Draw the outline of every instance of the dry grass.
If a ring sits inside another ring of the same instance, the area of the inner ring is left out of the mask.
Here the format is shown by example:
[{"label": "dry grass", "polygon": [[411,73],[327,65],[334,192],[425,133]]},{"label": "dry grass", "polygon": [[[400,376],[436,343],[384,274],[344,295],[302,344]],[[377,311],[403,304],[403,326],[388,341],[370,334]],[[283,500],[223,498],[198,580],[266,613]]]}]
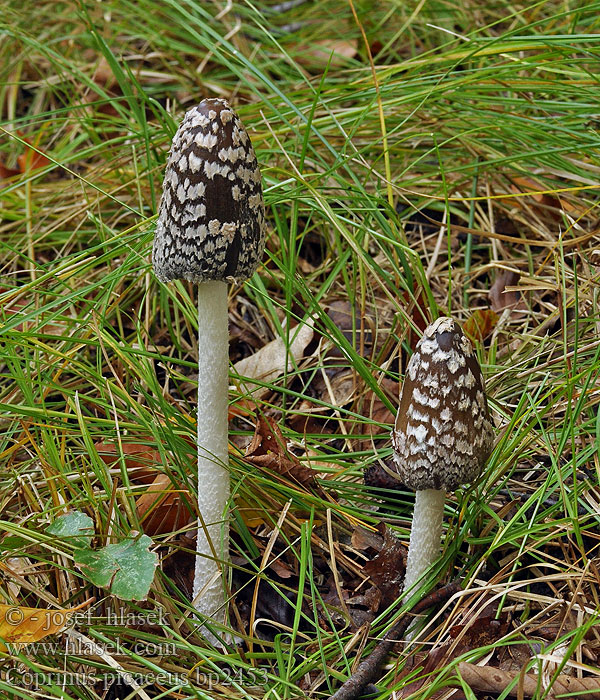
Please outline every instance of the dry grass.
[{"label": "dry grass", "polygon": [[[62,636],[54,649],[34,647],[6,655],[0,686],[2,697],[116,698],[118,684],[73,682],[72,673],[122,678],[125,671],[154,675],[144,691],[148,697],[328,697],[399,613],[399,605],[375,601],[381,591],[364,568],[382,542],[361,546],[357,534],[383,523],[406,543],[413,495],[364,485],[363,472],[390,459],[389,430],[406,361],[424,321],[448,312],[473,331],[498,432],[497,446],[480,483],[447,499],[445,550],[427,585],[460,576],[465,588],[428,623],[429,677],[413,697],[451,697],[457,662],[480,660],[515,673],[548,662],[552,651],[564,652],[560,673],[597,676],[599,470],[598,207],[597,40],[599,3],[454,3],[354,4],[340,3],[303,3],[295,7],[162,1],[157,3],[43,4],[34,12],[4,6],[0,81],[2,193],[0,235],[0,486],[3,529],[0,565],[2,603],[49,608],[74,606],[95,594],[92,617],[78,622],[78,631],[99,642],[120,640],[103,655],[69,653]],[[196,324],[191,287],[157,284],[148,257],[168,142],[183,111],[208,94],[231,98],[250,132],[263,172],[270,231],[265,264],[248,284],[230,291],[231,361],[235,363],[310,321],[315,333],[288,370],[262,384],[232,372],[233,620],[245,646],[221,655],[200,638],[189,599],[193,539]],[[86,582],[72,563],[73,547],[46,534],[46,526],[67,509],[83,510],[95,521],[98,544],[120,540],[133,530],[150,532],[162,560],[147,602],[123,610],[160,614],[160,624],[110,624],[108,605],[122,605]],[[280,460],[258,468],[245,452],[258,423],[270,417],[282,431]],[[382,699],[412,681],[401,650],[379,685]],[[135,507],[157,477],[168,498],[155,518]],[[175,645],[168,653],[134,653],[141,643]],[[36,685],[49,669],[57,675]]]}]

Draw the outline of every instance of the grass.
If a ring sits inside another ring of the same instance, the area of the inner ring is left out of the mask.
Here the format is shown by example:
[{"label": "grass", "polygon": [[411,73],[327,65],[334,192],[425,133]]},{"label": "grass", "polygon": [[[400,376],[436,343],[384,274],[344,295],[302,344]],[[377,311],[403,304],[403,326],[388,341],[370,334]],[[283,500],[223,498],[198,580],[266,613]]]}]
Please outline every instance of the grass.
[{"label": "grass", "polygon": [[[356,531],[384,522],[404,544],[408,540],[413,495],[364,485],[363,470],[391,459],[389,433],[405,363],[422,324],[442,313],[473,324],[494,301],[493,286],[506,271],[520,274],[507,283],[515,307],[501,308],[476,344],[498,433],[497,446],[478,484],[447,498],[444,550],[427,586],[460,576],[465,590],[429,624],[428,647],[449,644],[446,658],[411,697],[444,697],[461,684],[456,663],[484,659],[511,669],[509,651],[516,648],[529,669],[541,662],[532,650],[564,649],[564,665],[585,678],[596,661],[599,446],[598,236],[598,2],[467,2],[303,3],[286,10],[272,3],[120,2],[40,4],[35,8],[3,2],[1,43],[0,406],[1,597],[6,604],[55,609],[97,598],[74,629],[102,646],[98,653],[71,653],[62,637],[5,654],[0,672],[1,698],[127,698],[126,672],[146,677],[136,697],[328,698],[401,611],[399,603],[377,607],[354,599],[374,587],[363,567],[374,551],[356,547]],[[244,645],[221,654],[200,637],[189,598],[193,538],[196,326],[193,288],[185,284],[160,285],[153,277],[149,255],[168,144],[184,111],[207,95],[231,98],[251,134],[262,172],[270,232],[264,264],[249,282],[230,291],[232,364],[312,318],[315,335],[301,358],[257,393],[255,383],[232,372],[233,620]],[[48,535],[45,528],[68,508],[83,511],[94,520],[98,546],[150,528],[161,561],[147,602],[126,604],[89,585],[73,565],[73,546]],[[305,484],[249,461],[244,452],[260,415],[275,419],[290,453],[315,476]],[[157,473],[168,476],[169,499],[160,528],[135,506]],[[377,697],[386,698],[412,680],[402,651],[384,673]],[[478,633],[488,618],[502,627],[492,638]]]}]

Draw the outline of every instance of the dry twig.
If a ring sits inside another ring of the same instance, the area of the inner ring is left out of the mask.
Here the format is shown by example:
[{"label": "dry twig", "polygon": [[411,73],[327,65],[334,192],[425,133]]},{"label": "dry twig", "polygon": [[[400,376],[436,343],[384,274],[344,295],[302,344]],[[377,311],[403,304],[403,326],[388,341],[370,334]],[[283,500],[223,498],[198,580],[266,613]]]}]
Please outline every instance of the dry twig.
[{"label": "dry twig", "polygon": [[[369,657],[360,663],[357,669],[347,681],[331,696],[330,700],[354,700],[359,697],[369,683],[374,680],[386,657],[391,651],[395,643],[402,638],[414,617],[407,616],[405,612],[401,619],[383,638],[377,645]],[[410,612],[417,615],[430,607],[442,604],[460,590],[460,583],[453,582],[429,594],[417,603]]]}]

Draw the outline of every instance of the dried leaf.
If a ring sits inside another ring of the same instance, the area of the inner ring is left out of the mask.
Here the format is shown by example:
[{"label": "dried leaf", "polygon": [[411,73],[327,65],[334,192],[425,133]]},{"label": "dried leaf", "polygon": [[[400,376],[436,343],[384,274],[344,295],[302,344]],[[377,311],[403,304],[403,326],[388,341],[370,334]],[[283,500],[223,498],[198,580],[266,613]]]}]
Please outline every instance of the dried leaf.
[{"label": "dried leaf", "polygon": [[[50,164],[51,162],[45,155],[32,148],[27,148],[25,152],[17,157],[17,161],[20,172],[23,173],[29,172],[38,169],[43,168]],[[23,136],[24,141],[31,146],[31,141]]]},{"label": "dried leaf", "polygon": [[347,67],[351,59],[357,55],[358,47],[358,41],[355,39],[346,40],[332,39],[324,39],[311,42],[310,46],[299,46],[296,58],[297,62],[312,71],[321,71],[329,65],[332,68],[340,68]]},{"label": "dried leaf", "polygon": [[128,471],[137,470],[147,470],[157,464],[161,464],[161,459],[159,451],[147,445],[130,443],[124,443],[99,441],[94,445],[100,459],[108,466],[113,466],[119,462],[120,456],[122,454]]},{"label": "dried leaf", "polygon": [[[332,433],[331,427],[327,425],[328,415],[322,416],[317,413],[310,415],[310,412],[316,408],[312,401],[304,399],[298,407],[298,411],[288,417],[287,424],[291,430],[302,434],[311,433]],[[327,409],[320,409],[324,411]]]},{"label": "dried leaf", "polygon": [[[4,179],[45,167],[52,162],[43,154],[31,147],[26,147],[25,152],[17,157],[18,169],[9,168],[4,164],[0,162],[0,179]],[[31,141],[18,132],[24,141],[31,146]]]},{"label": "dried leaf", "polygon": [[[383,596],[381,590],[378,586],[371,586],[362,593],[348,598],[346,602],[348,606],[360,606],[365,608],[372,613],[376,613],[380,609]],[[353,614],[353,623],[362,623],[362,619],[356,618]]]},{"label": "dried leaf", "polygon": [[131,443],[124,443],[120,445],[116,442],[111,443],[100,441],[95,444],[96,451],[103,462],[109,466],[117,464],[122,454],[128,474],[132,482],[138,484],[147,484],[147,490],[136,501],[136,510],[144,532],[150,536],[160,535],[176,531],[188,525],[193,519],[193,501],[187,488],[174,484],[172,477],[155,469],[153,465],[162,464],[161,456],[159,451],[147,445]]},{"label": "dried leaf", "polygon": [[438,669],[448,665],[454,659],[468,652],[481,647],[493,645],[507,631],[507,624],[495,619],[490,616],[484,615],[464,625],[456,625],[451,628],[450,636],[456,641],[451,641],[434,648],[431,652],[429,652],[422,663],[423,667],[415,680],[403,687],[401,697],[405,698],[414,694],[430,680],[432,674]]},{"label": "dried leaf", "polygon": [[384,540],[382,549],[373,559],[364,565],[364,570],[371,580],[379,589],[382,595],[382,605],[385,609],[400,597],[406,564],[406,549],[392,532],[383,524],[383,530]]},{"label": "dried leaf", "polygon": [[[357,389],[357,381],[355,369],[350,368],[348,369],[343,369],[333,375],[327,384],[323,383],[321,392],[319,392],[321,399],[333,406],[344,406],[352,401]],[[315,389],[320,385],[315,382]]]},{"label": "dried leaf", "polygon": [[551,684],[544,690],[548,692],[541,692],[545,687],[539,675],[533,672],[525,673],[521,671],[510,673],[491,666],[481,666],[465,662],[458,662],[457,671],[466,683],[477,693],[496,696],[501,694],[505,697],[534,698],[544,697],[551,698],[578,698],[582,700],[589,700],[600,697],[600,679],[596,675],[576,678],[563,673],[553,676]]},{"label": "dried leaf", "polygon": [[496,312],[491,309],[479,309],[474,312],[464,324],[463,327],[465,333],[471,340],[481,342],[492,333],[498,321],[498,316]]},{"label": "dried leaf", "polygon": [[184,488],[177,489],[173,484],[171,478],[166,474],[158,472],[152,482],[147,488],[146,492],[136,499],[136,511],[144,532],[150,536],[160,535],[173,532],[183,528],[192,522],[193,517],[190,505],[192,501],[189,491]]},{"label": "dried leaf", "polygon": [[455,625],[450,628],[449,635],[452,639],[460,639],[459,643],[453,650],[454,657],[462,654],[475,648],[491,645],[504,633],[505,626],[501,621],[490,615],[483,615],[472,621],[467,625]]},{"label": "dried leaf", "polygon": [[295,364],[303,357],[305,349],[312,339],[314,334],[312,321],[290,329],[289,347],[286,338],[277,338],[265,345],[254,354],[239,361],[234,366],[234,370],[241,378],[242,385],[254,396],[260,396],[270,390],[256,384],[252,389],[252,379],[259,380],[262,384],[271,382],[280,376],[286,371],[290,372]]},{"label": "dried leaf", "polygon": [[532,640],[528,639],[520,644],[511,643],[509,646],[500,646],[497,650],[495,661],[495,665],[503,671],[519,671],[531,658],[534,654],[535,647]]},{"label": "dried leaf", "polygon": [[[394,423],[396,417],[375,391],[368,389],[365,394],[360,407],[360,413],[369,418],[371,422],[365,423],[363,430],[369,435],[374,436],[384,433],[388,436]],[[394,403],[398,403],[398,398],[400,391],[400,387],[399,383],[388,378],[383,378],[380,384],[385,393]],[[367,439],[358,443],[357,450],[370,449],[373,443],[371,439]]]},{"label": "dried leaf", "polygon": [[7,179],[13,176],[21,174],[21,170],[17,169],[9,168],[0,162],[0,179]]},{"label": "dried leaf", "polygon": [[[0,636],[4,642],[12,644],[29,644],[61,631],[68,623],[76,608],[66,610],[54,609],[42,609],[0,604]],[[7,651],[7,646],[0,641],[0,650]]]},{"label": "dried leaf", "polygon": [[[331,573],[321,590],[322,602],[327,606],[328,615],[322,618],[322,624],[327,627],[339,628],[346,627],[350,619],[352,629],[356,630],[363,625],[372,621],[381,604],[381,591],[374,585],[360,587],[359,592],[355,592],[360,584],[359,580],[353,579],[345,580],[339,588],[336,584],[333,576]],[[340,593],[344,601],[340,600]]]},{"label": "dried leaf", "polygon": [[505,288],[515,286],[519,283],[520,273],[512,270],[500,270],[497,275],[496,278],[489,291],[489,296],[492,309],[496,312],[500,312],[507,308],[516,308],[518,304],[520,308],[526,308],[520,292],[513,290],[509,291]]},{"label": "dried leaf", "polygon": [[399,478],[394,476],[395,471],[395,467],[391,459],[386,462],[387,471],[379,462],[373,464],[366,469],[364,473],[364,479],[365,485],[375,488],[394,490],[399,489],[402,483]]},{"label": "dried leaf", "polygon": [[[329,306],[327,310],[327,314],[331,320],[342,333],[349,344],[361,351],[362,356],[366,357],[370,355],[373,337],[373,330],[375,326],[375,321],[373,317],[368,315],[361,318],[359,310],[346,300],[335,300]],[[328,351],[328,355],[332,357],[345,357],[341,348],[335,345]]]},{"label": "dried leaf", "polygon": [[[369,392],[368,396],[371,400],[370,410],[367,415],[373,422],[365,425],[365,430],[368,434],[375,435],[383,433],[388,433],[391,428],[387,427],[393,425],[395,419],[395,415],[379,397],[372,392]],[[398,382],[394,383],[398,386]]]},{"label": "dried leaf", "polygon": [[314,474],[311,468],[301,464],[297,457],[287,450],[286,442],[279,428],[274,420],[266,416],[258,416],[255,433],[251,442],[246,451],[245,456],[247,461],[258,466],[268,468],[304,486],[315,486]]},{"label": "dried leaf", "polygon": [[[562,210],[573,213],[577,213],[579,209],[575,205],[559,195],[555,195],[551,192],[548,192],[551,188],[528,177],[512,177],[511,191],[515,193],[530,193],[530,197],[520,197],[504,200],[512,206],[516,206],[526,210],[531,201],[537,205],[536,209],[543,207],[547,209],[559,210],[551,212],[552,219],[556,219],[560,217],[560,213]],[[530,199],[529,203],[526,199]]]},{"label": "dried leaf", "polygon": [[277,559],[273,559],[269,564],[269,568],[274,571],[277,576],[281,579],[288,579],[292,577],[294,573],[284,562]]},{"label": "dried leaf", "polygon": [[380,552],[384,543],[384,537],[379,532],[363,527],[357,527],[352,531],[351,541],[352,547],[359,550],[364,550],[370,548],[374,549],[376,552]]}]

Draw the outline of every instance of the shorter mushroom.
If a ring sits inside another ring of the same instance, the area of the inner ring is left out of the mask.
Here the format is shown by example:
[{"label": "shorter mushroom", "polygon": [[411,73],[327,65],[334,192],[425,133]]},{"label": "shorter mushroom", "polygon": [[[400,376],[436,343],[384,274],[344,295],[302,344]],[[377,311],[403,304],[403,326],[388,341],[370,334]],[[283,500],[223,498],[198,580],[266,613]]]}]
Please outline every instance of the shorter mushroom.
[{"label": "shorter mushroom", "polygon": [[414,586],[439,556],[445,493],[476,479],[480,474],[493,446],[493,428],[488,409],[482,372],[471,343],[454,320],[442,316],[427,327],[408,364],[398,412],[392,436],[396,471],[400,480],[416,493],[404,586],[405,601],[414,591]]}]

